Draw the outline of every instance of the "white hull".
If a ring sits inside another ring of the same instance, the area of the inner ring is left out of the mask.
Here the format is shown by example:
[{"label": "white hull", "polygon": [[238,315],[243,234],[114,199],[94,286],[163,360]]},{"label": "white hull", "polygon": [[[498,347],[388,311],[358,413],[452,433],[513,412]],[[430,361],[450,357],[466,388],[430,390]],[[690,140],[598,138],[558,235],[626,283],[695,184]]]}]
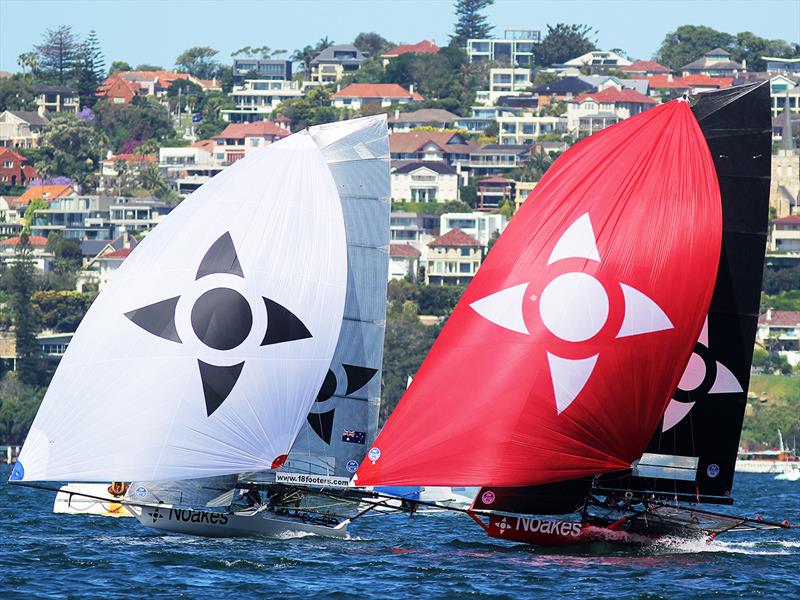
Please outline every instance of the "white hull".
[{"label": "white hull", "polygon": [[108,484],[69,484],[61,487],[55,498],[53,512],[60,514],[87,514],[111,517],[129,517],[133,516],[120,504],[120,498],[113,498],[108,491]]},{"label": "white hull", "polygon": [[175,508],[165,506],[159,507],[129,507],[142,525],[170,533],[219,538],[248,537],[289,538],[304,534],[310,534],[328,537],[343,538],[347,536],[347,520],[334,527],[303,523],[299,521],[281,517],[265,511],[227,513]]},{"label": "white hull", "polygon": [[774,477],[775,480],[796,481],[800,480],[800,469],[796,468],[797,469],[790,470],[779,474]]},{"label": "white hull", "polygon": [[735,472],[752,473],[785,473],[797,468],[798,462],[778,461],[754,460],[736,460]]}]

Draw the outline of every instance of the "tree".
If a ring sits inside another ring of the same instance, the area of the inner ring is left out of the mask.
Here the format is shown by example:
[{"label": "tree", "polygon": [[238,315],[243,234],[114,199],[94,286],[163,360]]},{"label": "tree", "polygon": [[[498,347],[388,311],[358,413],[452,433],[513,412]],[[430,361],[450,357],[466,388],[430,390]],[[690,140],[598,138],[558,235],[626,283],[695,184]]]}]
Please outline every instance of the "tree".
[{"label": "tree", "polygon": [[371,57],[378,57],[394,46],[394,44],[375,32],[362,32],[354,39],[354,46],[359,50]]},{"label": "tree", "polygon": [[53,30],[46,30],[43,43],[34,47],[39,56],[39,64],[42,76],[49,81],[61,85],[65,85],[71,77],[79,57],[80,49],[80,44],[76,35],[70,26],[63,25]]},{"label": "tree", "polygon": [[104,78],[105,70],[105,60],[95,31],[92,30],[82,45],[78,56],[75,79],[82,106],[92,107],[97,101],[96,90]]},{"label": "tree", "polygon": [[142,98],[140,102],[135,104],[112,104],[104,102],[98,104],[95,109],[97,126],[107,135],[109,144],[114,151],[119,152],[123,149],[137,146],[148,140],[162,140],[173,137],[175,133],[171,120],[166,108],[158,102],[147,98]]},{"label": "tree", "polygon": [[59,113],[52,117],[45,132],[40,139],[40,150],[39,161],[34,165],[40,174],[54,176],[66,176],[85,186],[99,163],[104,146],[104,140],[102,136],[90,121],[80,119],[69,113]]},{"label": "tree", "polygon": [[136,66],[136,71],[143,71],[147,72],[162,71],[164,70],[162,66],[156,65],[145,64],[141,64]]},{"label": "tree", "polygon": [[0,79],[0,112],[7,110],[26,110],[31,111],[36,109],[34,90],[28,76],[21,76],[16,74],[8,78]]},{"label": "tree", "polygon": [[499,230],[494,230],[491,235],[488,241],[487,246],[487,256],[499,238],[500,235]]},{"label": "tree", "polygon": [[303,129],[309,126],[337,120],[338,111],[330,105],[330,92],[327,88],[312,88],[305,96],[283,102],[276,108],[276,114],[287,117],[291,120],[291,128],[295,131]]},{"label": "tree", "polygon": [[493,4],[495,0],[456,0],[454,10],[455,14],[457,18],[454,33],[451,37],[450,43],[462,47],[466,47],[468,39],[479,39],[488,38],[493,28],[488,22],[486,16],[480,13],[485,9]]},{"label": "tree", "polygon": [[309,79],[310,69],[310,63],[317,54],[316,48],[307,44],[306,46],[301,49],[295,50],[291,56],[291,60],[303,63],[304,75],[305,79]]},{"label": "tree", "polygon": [[514,208],[513,203],[508,200],[506,200],[502,205],[499,210],[500,214],[504,216],[510,220],[513,216],[514,212]]},{"label": "tree", "polygon": [[48,236],[46,250],[54,255],[54,270],[60,274],[71,273],[76,273],[82,266],[82,256],[80,239],[72,238],[66,238],[59,232],[51,232]]},{"label": "tree", "polygon": [[746,61],[747,69],[753,71],[766,71],[766,61],[762,59],[765,56],[789,58],[800,55],[800,44],[791,44],[783,40],[770,40],[757,36],[750,32],[743,32],[736,35],[735,46],[733,57],[738,61]]},{"label": "tree", "polygon": [[18,65],[22,68],[24,73],[26,68],[30,69],[30,72],[33,73],[38,69],[39,63],[39,54],[35,51],[30,51],[22,54],[18,57]]},{"label": "tree", "polygon": [[109,69],[109,75],[118,72],[131,71],[132,69],[131,65],[127,62],[117,60],[119,61],[113,61]]},{"label": "tree", "polygon": [[656,61],[669,68],[675,70],[699,58],[705,53],[717,47],[730,51],[734,50],[735,42],[735,37],[727,33],[717,31],[707,26],[684,25],[679,27],[673,32],[667,34],[655,56]]},{"label": "tree", "polygon": [[588,37],[597,32],[587,25],[557,23],[555,26],[547,25],[547,33],[535,50],[537,64],[543,66],[549,66],[562,63],[596,49],[595,42]]},{"label": "tree", "polygon": [[39,388],[23,383],[18,376],[18,373],[7,373],[0,382],[0,436],[0,440],[7,444],[16,445],[23,443],[32,423],[42,399],[44,388]]},{"label": "tree", "polygon": [[28,234],[23,232],[15,251],[14,261],[9,270],[9,281],[8,286],[11,296],[10,300],[15,324],[17,370],[21,382],[31,385],[39,385],[41,378],[40,349],[36,339],[37,326],[35,316],[31,306],[31,295],[35,289],[35,269]]},{"label": "tree", "polygon": [[188,49],[176,58],[175,65],[182,71],[193,75],[201,79],[209,79],[213,77],[217,69],[217,63],[211,59],[218,54],[218,50],[208,47],[193,47]]},{"label": "tree", "polygon": [[31,297],[32,310],[36,313],[37,319],[43,328],[59,332],[74,332],[94,300],[95,294],[78,292],[73,290],[56,291],[48,290],[34,292]]}]

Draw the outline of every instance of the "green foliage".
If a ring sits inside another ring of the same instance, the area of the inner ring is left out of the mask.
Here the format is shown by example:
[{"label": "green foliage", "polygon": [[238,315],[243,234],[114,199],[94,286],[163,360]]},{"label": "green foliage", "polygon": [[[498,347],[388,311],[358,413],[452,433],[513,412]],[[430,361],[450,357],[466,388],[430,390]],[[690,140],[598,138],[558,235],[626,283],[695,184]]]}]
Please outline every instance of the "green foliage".
[{"label": "green foliage", "polygon": [[16,74],[8,78],[0,79],[0,112],[7,110],[14,110],[31,111],[36,110],[35,99],[32,83],[29,76],[24,76]]},{"label": "green foliage", "polygon": [[89,308],[95,297],[95,294],[78,292],[73,290],[66,290],[62,291],[35,291],[31,296],[31,306],[41,327],[58,332],[74,332]]},{"label": "green foliage", "polygon": [[396,45],[374,32],[362,32],[357,35],[353,43],[355,47],[366,54],[371,57],[378,57]]},{"label": "green foliage", "polygon": [[493,26],[489,24],[486,16],[481,12],[493,4],[495,0],[455,0],[454,11],[456,18],[454,33],[451,37],[450,44],[465,47],[468,39],[481,39],[490,37]]},{"label": "green foliage", "polygon": [[506,200],[499,209],[499,213],[504,216],[509,220],[513,217],[514,211],[514,207],[513,203],[508,200]]},{"label": "green foliage", "polygon": [[537,182],[543,177],[545,173],[553,163],[555,159],[550,157],[546,152],[535,152],[531,154],[530,159],[524,162],[521,166],[516,168],[510,173],[509,177],[517,181],[533,182]]},{"label": "green foliage", "polygon": [[500,234],[498,230],[495,230],[491,235],[487,243],[487,255],[492,248],[495,244],[499,238]]},{"label": "green foliage", "polygon": [[307,45],[301,49],[295,50],[291,56],[291,60],[302,63],[304,72],[305,79],[308,79],[310,72],[310,63],[317,54],[316,48],[310,45]]},{"label": "green foliage", "polygon": [[374,56],[366,59],[358,70],[344,78],[341,83],[342,87],[354,83],[368,83],[381,82],[385,74],[382,59],[378,56]]},{"label": "green foliage", "polygon": [[800,52],[800,44],[796,43],[792,44],[782,40],[770,40],[757,36],[750,32],[737,33],[733,55],[737,61],[747,60],[747,70],[756,71],[766,71],[766,62],[762,57],[766,56],[786,58],[796,57]]},{"label": "green foliage", "polygon": [[[162,66],[158,65],[142,64],[138,64],[135,69],[137,71],[143,71],[147,72],[162,71],[164,70]],[[127,69],[130,70],[132,69]]]},{"label": "green foliage", "polygon": [[473,184],[469,184],[460,187],[460,196],[461,202],[474,209],[478,204],[478,195],[476,186]]},{"label": "green foliage", "polygon": [[791,267],[778,268],[774,268],[768,265],[764,270],[762,285],[762,290],[767,294],[777,294],[780,292],[800,289],[800,265]]},{"label": "green foliage", "polygon": [[23,443],[35,416],[44,394],[45,389],[26,384],[18,377],[18,373],[7,373],[0,381],[0,435],[0,439],[4,444],[19,445]]},{"label": "green foliage", "polygon": [[93,29],[80,47],[77,54],[75,74],[75,82],[80,98],[81,106],[93,107],[97,100],[96,92],[99,84],[103,81],[105,73],[105,60],[96,33]]},{"label": "green foliage", "polygon": [[392,211],[408,212],[432,215],[440,215],[446,212],[469,212],[471,209],[469,205],[459,201],[451,201],[446,203],[436,202],[396,202],[392,203]]},{"label": "green foliage", "polygon": [[330,89],[323,87],[318,87],[310,90],[305,96],[283,102],[276,108],[276,114],[290,119],[292,131],[297,131],[313,125],[329,122],[337,120],[338,111],[330,105]]},{"label": "green foliage", "polygon": [[40,197],[34,197],[29,203],[25,210],[23,217],[24,227],[26,231],[29,231],[30,226],[33,222],[36,210],[45,210],[49,208],[49,203]]},{"label": "green foliage", "polygon": [[536,64],[543,66],[549,66],[562,63],[596,49],[596,43],[589,37],[598,33],[587,25],[558,23],[554,26],[547,25],[547,32],[536,50]]},{"label": "green foliage", "polygon": [[81,268],[82,264],[81,242],[75,238],[65,238],[58,232],[50,232],[45,250],[54,254],[54,271],[61,273],[75,273]]},{"label": "green foliage", "polygon": [[72,30],[71,26],[63,25],[53,29],[48,29],[43,35],[43,43],[34,47],[39,56],[37,75],[46,82],[62,85],[67,84],[72,77],[74,69],[79,64],[81,46],[76,35]]},{"label": "green foliage", "polygon": [[60,113],[52,117],[45,132],[41,138],[38,159],[35,166],[41,176],[65,176],[75,180],[82,185],[89,183],[101,157],[103,148],[103,139],[92,123],[78,118],[74,114]]},{"label": "green foliage", "polygon": [[113,61],[109,69],[109,75],[117,72],[128,71],[133,70],[130,64],[124,61]]},{"label": "green foliage", "polygon": [[218,66],[216,62],[211,59],[218,54],[218,51],[209,47],[193,47],[188,49],[176,58],[175,63],[179,70],[193,75],[201,79],[209,79],[213,77],[216,71]]},{"label": "green foliage", "polygon": [[416,303],[419,308],[419,313],[425,315],[432,315],[441,317],[445,317],[449,316],[463,293],[465,286],[452,286],[448,285],[440,286],[433,286],[421,285],[416,296]]},{"label": "green foliage", "polygon": [[[781,311],[800,311],[800,290],[796,290],[781,291],[773,295],[767,295],[763,291],[761,295],[760,310],[763,314],[768,308]],[[795,282],[794,285],[798,286],[800,283]]]},{"label": "green foliage", "polygon": [[[779,428],[787,442],[800,435],[800,378],[774,375],[752,375],[749,391],[760,399],[750,402],[745,416],[742,434],[742,445],[749,447],[776,447],[778,443],[777,432]],[[762,404],[761,399],[766,400]]]},{"label": "green foliage", "polygon": [[27,68],[31,73],[35,72],[38,68],[39,64],[39,54],[35,51],[30,51],[19,55],[17,62],[22,69],[24,74]]},{"label": "green foliage", "polygon": [[154,100],[144,98],[138,104],[114,104],[106,102],[99,102],[95,110],[97,127],[104,131],[107,136],[110,147],[116,151],[132,142],[141,143],[151,139],[158,141],[168,138],[172,138],[175,134],[170,117],[164,106]]},{"label": "green foliage", "polygon": [[40,350],[36,340],[37,325],[36,317],[31,305],[31,296],[35,288],[35,267],[27,233],[23,233],[15,251],[14,261],[4,274],[4,286],[10,294],[10,302],[15,326],[17,365],[17,370],[21,382],[30,385],[40,385],[42,377]]}]

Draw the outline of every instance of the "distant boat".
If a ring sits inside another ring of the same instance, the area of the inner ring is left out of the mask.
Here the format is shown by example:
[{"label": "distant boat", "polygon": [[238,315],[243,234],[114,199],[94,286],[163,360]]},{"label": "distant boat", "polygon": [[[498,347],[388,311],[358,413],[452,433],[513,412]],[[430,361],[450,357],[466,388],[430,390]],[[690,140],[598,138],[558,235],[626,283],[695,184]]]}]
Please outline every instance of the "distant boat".
[{"label": "distant boat", "polygon": [[789,473],[800,468],[800,458],[796,453],[796,449],[791,449],[785,446],[782,433],[778,428],[778,437],[779,443],[778,448],[768,450],[752,451],[739,450],[736,464],[736,471],[748,473]]},{"label": "distant boat", "polygon": [[359,486],[482,486],[468,513],[493,538],[544,545],[567,545],[598,541],[639,543],[667,535],[688,536],[783,526],[704,510],[699,502],[728,503],[753,348],[767,229],[771,142],[768,83],[737,87],[670,102],[628,119],[575,145],[557,160],[515,216],[472,281],[356,475]]},{"label": "distant boat", "polygon": [[[328,507],[336,502],[313,493],[345,489],[376,434],[386,301],[389,219],[389,155],[385,115],[314,127],[283,139],[236,162],[188,197],[138,245],[88,311],[54,376],[11,475],[10,482],[131,482],[124,503],[143,525],[167,531],[221,537],[307,532],[341,537],[346,534],[347,516]],[[107,495],[84,494],[89,500],[104,501]],[[337,504],[345,512],[346,499]]]}]

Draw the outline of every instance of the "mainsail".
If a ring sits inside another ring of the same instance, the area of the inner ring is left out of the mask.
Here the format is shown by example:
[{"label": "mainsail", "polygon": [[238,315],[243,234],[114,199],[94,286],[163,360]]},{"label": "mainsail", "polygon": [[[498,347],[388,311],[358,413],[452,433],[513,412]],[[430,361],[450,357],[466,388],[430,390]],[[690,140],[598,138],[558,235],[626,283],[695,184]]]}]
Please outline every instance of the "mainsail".
[{"label": "mainsail", "polygon": [[347,253],[341,203],[330,167],[311,134],[302,131],[234,163],[185,200],[139,244],[89,310],[58,367],[10,478],[17,481],[151,481],[210,477],[271,468],[282,463],[301,428],[328,369],[339,338],[347,284]]},{"label": "mainsail", "polygon": [[629,468],[644,450],[663,413],[701,329],[711,298],[720,253],[721,219],[719,187],[706,143],[687,102],[674,101],[629,119],[574,146],[554,164],[504,232],[462,298],[416,376],[357,472],[359,485],[479,485],[516,486],[540,484]]},{"label": "mainsail", "polygon": [[685,499],[723,503],[730,502],[734,470],[746,401],[759,308],[762,273],[768,228],[771,147],[772,137],[768,81],[701,94],[692,100],[692,108],[710,148],[720,185],[723,217],[722,253],[714,293],[708,315],[680,383],[648,448],[648,452],[698,458],[696,480],[634,479],[635,486],[680,496]]},{"label": "mainsail", "polygon": [[284,471],[351,477],[377,434],[386,307],[390,206],[388,137],[385,116],[351,120],[346,129],[340,124],[313,126],[309,131],[327,161],[340,195],[344,218],[348,261],[347,290],[341,331],[332,362],[310,412],[285,465]]}]

